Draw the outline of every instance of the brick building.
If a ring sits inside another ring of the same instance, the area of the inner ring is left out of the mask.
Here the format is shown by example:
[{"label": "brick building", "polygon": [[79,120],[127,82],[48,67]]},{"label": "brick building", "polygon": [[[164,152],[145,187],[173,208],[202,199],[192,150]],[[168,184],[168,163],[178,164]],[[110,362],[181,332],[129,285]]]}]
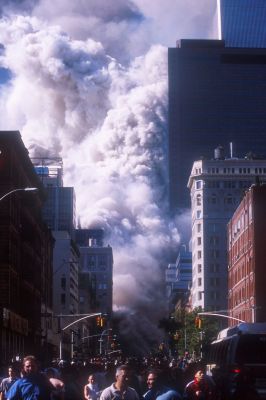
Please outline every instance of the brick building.
[{"label": "brick building", "polygon": [[[266,291],[265,293],[266,281],[265,265],[266,255],[265,237],[266,225],[266,185],[255,184],[250,187],[228,224],[228,303],[229,315],[247,322],[266,322]],[[235,325],[234,321],[230,319],[229,326]]]},{"label": "brick building", "polygon": [[[49,320],[42,321],[42,312],[50,315],[52,308],[52,259],[53,239],[47,227],[42,221],[41,209],[44,198],[43,188],[30,160],[29,156],[18,131],[0,131],[0,198],[6,194],[14,190],[0,201],[0,357],[3,364],[7,363],[13,358],[22,356],[28,353],[33,353],[39,357],[43,350],[49,350],[47,339],[49,328]],[[28,187],[37,187],[37,192],[19,190]]]}]

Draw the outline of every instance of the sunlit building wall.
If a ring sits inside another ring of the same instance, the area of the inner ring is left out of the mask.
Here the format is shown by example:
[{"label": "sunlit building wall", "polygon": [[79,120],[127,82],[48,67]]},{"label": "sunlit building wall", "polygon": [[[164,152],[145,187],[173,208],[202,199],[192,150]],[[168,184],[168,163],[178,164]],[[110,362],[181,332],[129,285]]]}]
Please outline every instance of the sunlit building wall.
[{"label": "sunlit building wall", "polygon": [[194,162],[188,184],[191,195],[192,225],[192,287],[191,291],[193,308],[201,307],[205,310],[227,310],[228,304],[228,274],[227,245],[227,224],[242,199],[245,192],[259,177],[262,181],[266,181],[266,160],[250,159],[225,158],[222,149],[218,148],[215,153],[215,158],[208,160],[199,160]]},{"label": "sunlit building wall", "polygon": [[[258,183],[249,189],[228,224],[228,307],[230,316],[248,322],[265,322],[266,302],[266,294],[265,290],[266,284],[265,264],[266,254],[265,240],[266,222],[266,186]],[[230,319],[230,326],[235,325],[235,321]]]}]

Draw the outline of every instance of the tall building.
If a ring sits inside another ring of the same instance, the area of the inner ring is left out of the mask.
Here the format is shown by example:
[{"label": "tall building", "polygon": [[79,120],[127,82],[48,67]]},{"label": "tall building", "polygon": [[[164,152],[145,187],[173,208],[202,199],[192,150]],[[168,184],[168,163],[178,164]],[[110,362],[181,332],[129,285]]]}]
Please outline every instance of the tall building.
[{"label": "tall building", "polygon": [[200,157],[208,157],[212,150],[219,144],[225,148],[229,148],[229,143],[233,142],[237,154],[245,154],[252,151],[258,155],[266,156],[266,137],[265,133],[266,119],[265,109],[266,105],[266,49],[252,48],[238,48],[226,47],[226,43],[222,40],[179,40],[176,48],[168,48],[169,102],[169,191],[170,206],[172,210],[182,207],[189,207],[189,194],[186,185],[190,172],[192,163]]},{"label": "tall building", "polygon": [[266,4],[264,0],[217,0],[218,5],[219,33],[221,39],[225,40],[226,46],[231,47],[249,47],[266,48]]},{"label": "tall building", "polygon": [[76,226],[76,213],[75,192],[73,187],[65,187],[63,184],[63,163],[61,158],[31,158],[35,166],[35,169],[45,188],[46,194],[46,201],[43,208],[43,217],[50,229],[54,231],[68,231],[71,237],[74,238],[74,230]]},{"label": "tall building", "polygon": [[79,299],[81,310],[89,309],[93,312],[100,312],[107,315],[109,320],[112,314],[113,296],[113,255],[112,248],[103,244],[103,229],[76,229],[76,238],[80,253],[80,271],[79,275],[80,285],[80,299]]},{"label": "tall building", "polygon": [[224,159],[223,148],[217,148],[215,152],[215,158],[211,160],[200,160],[194,162],[188,184],[191,195],[192,219],[192,308],[200,307],[206,310],[227,310],[228,278],[227,241],[227,224],[240,202],[245,192],[255,181],[255,176],[266,181],[266,160],[252,159],[240,159],[232,158]]},{"label": "tall building", "polygon": [[[266,185],[255,184],[249,189],[229,222],[228,227],[228,307],[231,317],[237,318],[249,322],[264,322],[266,313],[266,294],[265,290],[266,284],[265,264],[266,254],[265,240],[266,224]],[[235,325],[234,321],[230,320],[230,326]]]},{"label": "tall building", "polygon": [[[68,315],[79,315],[78,289],[79,279],[78,281],[79,259],[79,250],[74,240],[76,221],[75,192],[73,187],[65,187],[63,183],[63,163],[61,158],[55,157],[51,158],[32,158],[36,171],[45,188],[46,200],[42,209],[43,218],[52,232],[54,239],[53,266],[53,311],[54,315],[62,315],[59,321],[53,318],[53,327],[55,333],[73,321],[73,317],[65,317]],[[57,346],[57,357],[59,354],[59,346],[60,348],[61,356],[73,357],[74,347],[74,339],[76,343],[78,332],[78,326],[75,325],[66,331],[62,329],[61,338],[58,334],[54,336],[54,345]],[[61,339],[61,346],[58,340]]]},{"label": "tall building", "polygon": [[165,271],[166,291],[166,295],[169,307],[169,312],[173,312],[174,308],[179,300],[183,304],[188,302],[189,290],[191,285],[192,279],[192,255],[190,251],[187,251],[186,246],[182,245],[180,248],[175,264],[169,264]]},{"label": "tall building", "polygon": [[54,282],[53,299],[53,310],[55,314],[78,314],[79,312],[78,278],[79,266],[79,250],[75,242],[71,238],[67,231],[53,231],[53,236],[55,240],[55,245],[53,259],[54,268],[53,275]]},{"label": "tall building", "polygon": [[[41,208],[44,201],[44,189],[37,175],[18,131],[0,131],[0,138],[0,271],[0,357],[4,366],[16,357],[20,358],[25,354],[35,354],[39,357],[49,353],[50,349],[46,337],[51,334],[48,319],[42,320],[42,313],[51,313],[52,307],[52,262],[53,238],[42,218]],[[35,192],[26,192],[21,189],[32,186],[39,189]]]}]

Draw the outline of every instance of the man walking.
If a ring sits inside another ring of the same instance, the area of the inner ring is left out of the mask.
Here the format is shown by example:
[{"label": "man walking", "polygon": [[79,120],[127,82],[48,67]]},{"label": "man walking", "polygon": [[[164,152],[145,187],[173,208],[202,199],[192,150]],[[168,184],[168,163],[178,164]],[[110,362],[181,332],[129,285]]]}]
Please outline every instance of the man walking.
[{"label": "man walking", "polygon": [[38,371],[38,364],[36,358],[33,356],[27,356],[23,359],[22,372],[22,378],[17,380],[11,387],[6,394],[7,400],[50,400],[50,396],[52,388],[52,386],[46,376]]},{"label": "man walking", "polygon": [[116,371],[116,382],[115,382],[110,386],[103,390],[100,397],[100,400],[139,400],[139,397],[135,389],[132,388],[128,386],[128,382],[130,377],[130,372],[131,372],[128,367],[129,366],[123,365],[119,367],[118,367]]}]

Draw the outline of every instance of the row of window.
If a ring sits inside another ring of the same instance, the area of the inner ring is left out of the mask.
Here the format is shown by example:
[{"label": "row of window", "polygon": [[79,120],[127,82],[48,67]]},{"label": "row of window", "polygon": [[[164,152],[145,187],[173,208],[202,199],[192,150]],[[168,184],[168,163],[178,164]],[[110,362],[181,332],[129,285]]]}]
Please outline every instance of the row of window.
[{"label": "row of window", "polygon": [[[223,203],[226,204],[237,204],[239,203],[238,199],[234,198],[230,193],[223,198]],[[207,197],[207,203],[210,204],[219,204],[222,197],[215,194],[210,195],[212,196]],[[196,204],[197,206],[201,206],[202,204],[202,197],[199,193],[196,197]]]},{"label": "row of window", "polygon": [[[216,259],[220,257],[220,251],[216,249],[211,249],[210,252],[210,257]],[[202,251],[200,250],[198,250],[196,254],[197,254],[197,259],[199,259],[197,260],[202,259]]]},{"label": "row of window", "polygon": [[[220,230],[220,224],[216,223],[208,223],[208,231],[211,233],[219,232]],[[197,233],[200,233],[202,230],[202,225],[199,221],[195,226],[197,228],[195,228]]]},{"label": "row of window", "polygon": [[[219,264],[217,263],[211,263],[209,266],[209,272],[214,273],[218,273],[220,268],[219,269]],[[202,264],[197,264],[197,272],[200,273],[202,272]]]},{"label": "row of window", "polygon": [[[208,293],[210,300],[216,300],[220,299],[220,295],[219,291],[211,291]],[[198,300],[202,300],[203,298],[204,293],[201,291],[200,290],[197,294],[197,296]]]},{"label": "row of window", "polygon": [[[250,187],[254,182],[249,180],[236,181],[232,181],[212,180],[207,180],[204,182],[204,186],[205,188],[222,189],[226,189],[230,188],[235,189],[235,188],[246,189]],[[203,186],[203,181],[196,181],[196,189],[202,189]]]},{"label": "row of window", "polygon": [[250,274],[250,282],[251,281],[253,280],[253,276],[252,272],[251,275],[250,272],[251,272],[251,263],[247,263],[247,268],[246,270],[244,265],[242,265],[231,273],[231,280],[232,278],[231,285],[232,287],[236,285],[238,283],[243,279],[245,278]]},{"label": "row of window", "polygon": [[[215,167],[209,167],[207,170],[208,174],[217,174],[222,173],[226,174],[229,173],[233,174],[237,173],[242,174],[266,174],[266,168],[264,167],[251,167],[253,168],[247,167],[236,167],[238,168],[232,167],[225,167],[221,168]],[[197,170],[196,168],[196,172],[197,174]]]},{"label": "row of window", "polygon": [[[209,285],[212,287],[219,287],[220,285],[220,279],[217,277],[211,277],[209,280]],[[198,282],[198,285],[196,286],[201,287],[202,285],[202,278],[200,277],[199,276],[197,284]]]},{"label": "row of window", "polygon": [[252,283],[249,289],[249,291],[247,288],[243,287],[236,292],[232,293],[229,293],[229,298],[231,298],[231,303],[233,306],[233,307],[237,306],[242,303],[246,302],[249,297],[250,297],[248,292],[251,291],[252,291]]},{"label": "row of window", "polygon": [[[209,244],[213,246],[218,245],[219,245],[219,237],[217,236],[211,236],[209,239]],[[197,245],[201,245],[202,243],[202,236],[201,238],[200,236],[196,238]]]},{"label": "row of window", "polygon": [[[233,237],[234,238],[240,234],[245,228],[246,227],[252,222],[253,218],[252,208],[252,204],[250,203],[248,207],[248,209],[243,210],[243,211],[239,217],[239,218],[234,221],[232,225],[232,229],[230,233],[229,234],[229,239],[230,243]],[[232,236],[231,234],[232,232]]]}]

